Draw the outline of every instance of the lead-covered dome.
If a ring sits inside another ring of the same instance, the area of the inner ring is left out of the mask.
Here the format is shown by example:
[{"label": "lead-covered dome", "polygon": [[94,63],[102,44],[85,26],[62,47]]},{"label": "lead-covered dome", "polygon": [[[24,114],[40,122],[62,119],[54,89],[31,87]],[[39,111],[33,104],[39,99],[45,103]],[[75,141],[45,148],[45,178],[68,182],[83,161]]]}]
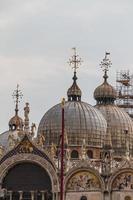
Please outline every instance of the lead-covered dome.
[{"label": "lead-covered dome", "polygon": [[[115,155],[121,156],[119,155],[124,155],[127,150],[127,143],[129,139],[130,146],[129,144],[131,153],[133,153],[133,123],[129,115],[122,109],[115,105],[111,105],[107,104],[109,105],[96,105],[96,108],[102,113],[105,118],[107,122],[107,134],[111,134],[111,142],[113,150],[115,151]],[[108,142],[109,144],[109,141]]]},{"label": "lead-covered dome", "polygon": [[[81,146],[83,142],[83,139],[85,139],[87,145],[97,147],[101,147],[103,142],[104,137],[106,133],[106,121],[102,115],[97,109],[90,105],[84,102],[78,101],[69,101],[65,103],[65,130],[67,134],[68,138],[68,142],[70,146]],[[48,111],[43,117],[40,122],[38,130],[38,134],[44,134],[45,136],[45,141],[47,145],[51,145],[52,143],[59,144],[60,137],[61,135],[61,104],[57,104]]]},{"label": "lead-covered dome", "polygon": [[[67,135],[67,138],[69,147],[76,146],[80,146],[80,148],[83,144],[84,140],[87,146],[96,147],[102,147],[104,138],[106,133],[106,130],[107,126],[106,121],[102,115],[97,109],[90,105],[86,103],[81,101],[81,97],[82,93],[77,83],[76,69],[78,68],[77,66],[81,61],[78,57],[77,53],[76,55],[76,49],[73,50],[75,50],[74,54],[70,60],[69,59],[70,63],[74,65],[74,70],[73,83],[71,87],[69,88],[67,92],[68,100],[65,104],[64,109],[65,127],[65,131]],[[53,143],[57,145],[57,147],[60,143],[60,139],[62,132],[62,104],[58,104],[53,107],[47,112],[46,113],[41,120],[38,129],[38,135],[44,135],[45,137],[45,144],[49,146]]]},{"label": "lead-covered dome", "polygon": [[107,75],[108,68],[110,64],[110,62],[106,54],[105,57],[102,62],[101,64],[104,69],[104,77],[103,75],[104,80],[103,84],[96,88],[94,92],[94,98],[96,99],[97,103],[96,108],[102,113],[105,118],[107,122],[107,136],[108,136],[105,141],[105,145],[109,143],[112,147],[114,151],[117,156],[125,155],[128,147],[133,155],[133,123],[130,117],[123,109],[116,106],[114,102],[116,99],[116,91],[107,81],[108,76]]},{"label": "lead-covered dome", "polygon": [[104,83],[97,87],[94,92],[94,97],[99,103],[104,101],[104,103],[108,102],[109,100],[111,104],[116,98],[117,97],[117,93],[113,86],[112,86],[106,81],[104,81]]}]

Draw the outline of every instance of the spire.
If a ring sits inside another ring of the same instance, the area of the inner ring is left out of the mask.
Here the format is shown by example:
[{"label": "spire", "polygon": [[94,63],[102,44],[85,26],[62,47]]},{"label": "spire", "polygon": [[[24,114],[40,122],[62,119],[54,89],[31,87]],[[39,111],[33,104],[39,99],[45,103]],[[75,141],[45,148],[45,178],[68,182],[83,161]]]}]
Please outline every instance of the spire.
[{"label": "spire", "polygon": [[77,84],[77,78],[78,80],[77,75],[77,69],[79,68],[79,64],[80,66],[82,62],[81,57],[80,59],[78,54],[77,56],[76,48],[74,48],[76,47],[72,48],[74,52],[73,56],[69,59],[69,62],[68,62],[71,67],[72,64],[72,67],[74,70],[73,82],[72,86],[68,89],[67,93],[68,97],[68,101],[81,101],[81,97],[82,93],[80,89]]},{"label": "spire", "polygon": [[21,100],[23,95],[21,91],[20,89],[19,91],[19,86],[17,83],[17,87],[15,91],[14,89],[13,95],[12,95],[15,100],[15,116],[18,116],[18,111],[19,111],[18,107],[20,100],[20,98]]},{"label": "spire", "polygon": [[105,58],[101,61],[100,65],[102,69],[103,67],[104,74],[103,79],[104,77],[104,82],[107,82],[108,77],[107,72],[109,70],[109,66],[110,68],[112,64],[108,57],[109,54],[110,56],[110,53],[109,52],[105,52]]},{"label": "spire", "polygon": [[9,128],[11,131],[18,130],[23,130],[23,121],[18,115],[19,108],[18,108],[20,100],[21,98],[22,100],[22,95],[23,97],[21,90],[19,90],[19,86],[17,83],[17,87],[16,90],[14,90],[12,97],[13,95],[13,99],[15,99],[15,116],[10,119],[9,124]]}]

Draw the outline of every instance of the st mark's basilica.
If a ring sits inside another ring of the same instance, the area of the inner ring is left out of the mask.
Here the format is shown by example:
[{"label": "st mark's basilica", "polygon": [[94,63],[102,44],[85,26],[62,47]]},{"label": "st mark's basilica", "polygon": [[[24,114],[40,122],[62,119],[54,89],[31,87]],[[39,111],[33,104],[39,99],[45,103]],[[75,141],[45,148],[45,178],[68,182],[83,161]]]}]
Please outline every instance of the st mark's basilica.
[{"label": "st mark's basilica", "polygon": [[[36,133],[35,129],[36,125],[30,122],[29,117],[30,108],[27,102],[24,108],[24,118],[19,117],[19,100],[22,96],[18,86],[13,95],[15,98],[15,115],[9,121],[9,130],[0,134],[0,199],[15,200],[60,200],[61,194],[61,182],[63,179],[63,200],[133,200],[133,125],[132,118],[121,108],[116,105],[115,101],[117,97],[117,93],[114,87],[109,84],[108,70],[111,65],[109,57],[109,53],[106,53],[104,58],[101,63],[101,67],[103,71],[103,79],[102,84],[95,89],[94,96],[97,105],[93,106],[86,102],[82,102],[82,92],[77,83],[77,68],[81,61],[77,54],[75,49],[74,54],[70,60],[70,64],[74,67],[74,73],[72,86],[67,90],[67,98],[64,104],[64,117],[63,160],[63,166],[61,166],[61,161],[62,117],[62,103],[55,105],[45,113],[40,122]],[[63,174],[61,174],[61,167],[63,167]],[[91,84],[88,79],[88,85]]]}]

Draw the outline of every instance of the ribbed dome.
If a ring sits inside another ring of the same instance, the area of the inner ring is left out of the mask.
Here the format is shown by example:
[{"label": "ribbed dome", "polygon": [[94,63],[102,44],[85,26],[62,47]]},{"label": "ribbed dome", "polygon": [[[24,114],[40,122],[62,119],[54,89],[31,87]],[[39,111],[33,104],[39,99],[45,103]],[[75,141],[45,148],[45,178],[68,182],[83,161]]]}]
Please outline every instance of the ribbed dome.
[{"label": "ribbed dome", "polygon": [[[103,142],[104,137],[106,133],[106,121],[102,115],[97,109],[86,103],[78,101],[67,101],[65,105],[65,129],[67,133],[68,138],[68,142],[70,146],[77,145],[81,146],[83,142],[83,139],[85,139],[87,144],[91,146],[101,147]],[[61,104],[58,104],[53,107],[45,114],[40,122],[38,130],[38,134],[44,134],[46,138],[45,139],[46,144],[50,146],[53,142],[54,143],[58,145],[61,133]]]},{"label": "ribbed dome", "polygon": [[94,92],[94,97],[97,101],[99,103],[103,102],[106,103],[111,102],[109,103],[114,102],[115,98],[116,100],[117,94],[117,93],[114,87],[109,84],[107,83],[109,82],[104,81],[104,83],[97,87]]},{"label": "ribbed dome", "polygon": [[105,54],[105,57],[101,63],[101,65],[104,69],[104,77],[103,75],[104,80],[103,84],[96,88],[94,92],[94,96],[97,101],[97,105],[95,107],[101,111],[107,122],[107,132],[108,140],[112,140],[110,141],[106,141],[106,144],[111,144],[114,151],[115,151],[115,155],[119,156],[124,155],[127,150],[127,142],[131,143],[130,144],[130,149],[133,154],[133,123],[131,119],[127,113],[123,110],[115,105],[114,103],[117,94],[115,89],[110,85],[109,85],[107,81],[108,75],[107,76],[108,67],[110,66],[110,62],[108,58],[107,59],[107,54]]},{"label": "ribbed dome", "polygon": [[112,147],[115,152],[115,154],[120,155],[121,155],[125,154],[126,148],[126,142],[129,138],[130,142],[130,148],[132,152],[133,150],[133,123],[131,119],[127,113],[122,109],[114,105],[96,105],[96,108],[99,109],[105,118],[107,122],[107,133],[111,134],[112,143]]}]

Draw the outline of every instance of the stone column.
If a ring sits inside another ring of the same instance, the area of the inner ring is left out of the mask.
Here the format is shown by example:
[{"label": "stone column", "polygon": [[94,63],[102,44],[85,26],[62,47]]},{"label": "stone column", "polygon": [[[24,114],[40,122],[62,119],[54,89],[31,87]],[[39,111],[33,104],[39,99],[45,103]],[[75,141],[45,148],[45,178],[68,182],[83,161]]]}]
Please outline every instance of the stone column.
[{"label": "stone column", "polygon": [[8,191],[9,195],[9,199],[12,200],[12,194],[13,192],[12,191]]},{"label": "stone column", "polygon": [[23,198],[23,191],[19,191],[19,200],[22,200]]},{"label": "stone column", "polygon": [[34,191],[30,191],[31,193],[31,200],[34,200]]},{"label": "stone column", "polygon": [[45,194],[46,192],[42,190],[41,192],[42,200],[45,200]]}]

